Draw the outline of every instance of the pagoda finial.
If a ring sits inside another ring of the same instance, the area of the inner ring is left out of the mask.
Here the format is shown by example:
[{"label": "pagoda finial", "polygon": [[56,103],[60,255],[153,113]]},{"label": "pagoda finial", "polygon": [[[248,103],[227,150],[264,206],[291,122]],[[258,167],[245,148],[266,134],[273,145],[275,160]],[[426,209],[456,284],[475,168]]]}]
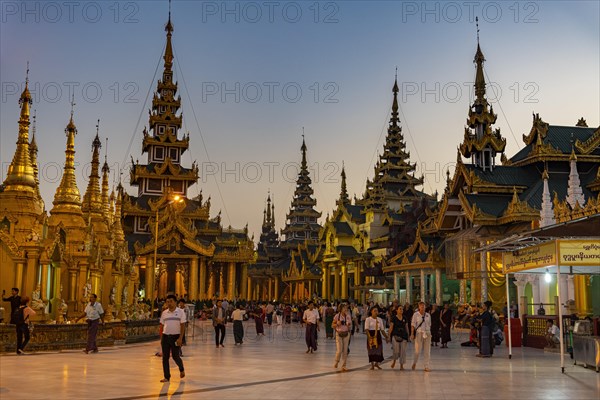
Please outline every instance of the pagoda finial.
[{"label": "pagoda finial", "polygon": [[346,178],[345,167],[344,162],[343,162],[341,174],[341,188],[340,197],[337,203],[339,205],[346,205],[350,204],[350,200],[347,191]]},{"label": "pagoda finial", "polygon": [[577,168],[577,157],[574,150],[573,143],[572,148],[570,159],[570,170],[568,182],[567,195],[566,200],[572,208],[575,208],[576,204],[578,204],[583,207],[585,202],[585,197],[582,190],[580,179]]},{"label": "pagoda finial", "polygon": [[477,33],[477,49],[474,61],[476,65],[475,90],[476,99],[480,101],[484,100],[485,92],[485,86],[486,86],[484,77],[483,66],[485,59],[480,47],[479,38],[479,32],[478,17],[476,17]]},{"label": "pagoda finial", "polygon": [[99,162],[99,153],[101,146],[101,142],[99,138],[99,129],[100,119],[98,119],[96,126],[96,135],[92,144],[92,154],[91,169],[87,188],[83,198],[82,210],[84,214],[84,219],[88,220],[93,215],[99,216],[98,215],[102,214],[104,207],[102,201],[102,197],[100,189]]},{"label": "pagoda finial", "polygon": [[102,211],[105,218],[109,218],[110,207],[109,190],[109,177],[110,169],[107,160],[108,136],[105,140],[105,158],[104,163],[102,169],[102,186],[101,195]]},{"label": "pagoda finial", "polygon": [[[65,154],[65,162],[61,181],[56,191],[53,203],[54,206],[50,214],[60,213],[69,214],[75,213],[81,216],[81,201],[79,189],[78,190],[75,174],[75,138],[77,130],[73,120],[73,108],[75,104],[72,98],[71,105],[71,113],[70,120],[65,130],[67,136],[67,140]],[[83,219],[78,222],[83,222]]]},{"label": "pagoda finial", "polygon": [[397,66],[396,69],[396,75],[394,84],[393,89],[393,94],[392,115],[390,121],[390,125],[393,127],[397,127],[399,126],[398,109],[399,109],[398,102],[398,98],[397,100],[399,90],[397,82]]},{"label": "pagoda finial", "polygon": [[549,177],[547,166],[545,164],[544,170],[542,176],[543,182],[543,186],[542,201],[540,215],[540,227],[543,227],[555,224],[555,219],[551,197],[548,183]]},{"label": "pagoda finial", "polygon": [[32,103],[32,98],[28,88],[28,83],[29,63],[27,63],[26,78],[25,87],[19,99],[19,104],[21,108],[19,121],[18,122],[19,128],[17,144],[13,159],[8,168],[7,176],[4,182],[4,191],[14,190],[17,191],[26,191],[31,192],[36,190],[35,178],[30,156],[29,130],[30,122],[30,106]]},{"label": "pagoda finial", "polygon": [[164,64],[165,70],[171,70],[172,66],[173,57],[173,53],[171,41],[172,33],[174,29],[171,20],[171,0],[169,0],[169,8],[168,21],[165,26],[165,30],[167,33],[167,41],[165,49],[165,53],[163,58],[165,62]]},{"label": "pagoda finial", "polygon": [[306,157],[307,147],[305,143],[304,127],[302,127],[302,131],[303,131],[302,135],[302,139],[303,139],[301,148],[302,154],[302,159],[301,168],[302,170],[306,170],[307,168],[307,161]]}]

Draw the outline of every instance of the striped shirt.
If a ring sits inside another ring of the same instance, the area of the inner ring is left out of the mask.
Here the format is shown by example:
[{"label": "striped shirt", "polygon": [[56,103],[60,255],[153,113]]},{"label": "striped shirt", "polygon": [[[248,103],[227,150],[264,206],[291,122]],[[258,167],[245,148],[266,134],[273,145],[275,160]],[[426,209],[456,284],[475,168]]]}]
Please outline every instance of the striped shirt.
[{"label": "striped shirt", "polygon": [[171,312],[168,308],[163,311],[161,315],[160,322],[163,326],[163,334],[170,335],[179,335],[181,332],[181,324],[185,324],[186,320],[185,310],[179,308],[175,308],[175,310]]}]

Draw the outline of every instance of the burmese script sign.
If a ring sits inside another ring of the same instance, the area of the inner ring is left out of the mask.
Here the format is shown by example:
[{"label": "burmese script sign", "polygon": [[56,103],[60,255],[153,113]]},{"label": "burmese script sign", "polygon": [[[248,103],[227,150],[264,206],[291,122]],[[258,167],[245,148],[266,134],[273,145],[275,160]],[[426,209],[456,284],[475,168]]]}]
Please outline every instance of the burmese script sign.
[{"label": "burmese script sign", "polygon": [[563,266],[600,266],[600,239],[594,240],[559,240],[559,263]]},{"label": "burmese script sign", "polygon": [[519,271],[556,265],[556,255],[555,242],[550,242],[530,247],[511,252],[503,253],[503,267],[504,273],[514,273]]}]

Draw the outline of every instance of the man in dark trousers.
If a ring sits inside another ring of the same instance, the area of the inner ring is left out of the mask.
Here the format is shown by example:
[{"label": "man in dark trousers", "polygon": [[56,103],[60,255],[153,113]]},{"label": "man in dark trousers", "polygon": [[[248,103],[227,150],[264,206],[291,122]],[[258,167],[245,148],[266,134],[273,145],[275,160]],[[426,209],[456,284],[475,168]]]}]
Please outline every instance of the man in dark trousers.
[{"label": "man in dark trousers", "polygon": [[97,300],[97,294],[90,294],[90,301],[85,308],[83,313],[76,321],[76,322],[85,317],[88,324],[88,339],[86,347],[84,351],[87,355],[91,351],[96,354],[98,351],[96,340],[99,323],[104,323],[103,319],[104,311],[101,305]]},{"label": "man in dark trousers", "polygon": [[177,299],[175,295],[168,295],[166,302],[168,308],[163,311],[160,318],[160,323],[162,326],[162,335],[161,342],[164,379],[160,382],[169,382],[171,377],[169,363],[169,358],[171,354],[180,371],[180,378],[185,378],[184,366],[180,356],[180,349],[182,342],[185,329],[186,318],[185,311],[177,306]]},{"label": "man in dark trousers", "polygon": [[18,294],[20,289],[16,288],[12,288],[11,293],[12,291],[12,295],[9,297],[5,298],[5,290],[2,291],[2,300],[6,302],[10,302],[11,305],[10,324],[15,324],[15,313],[19,308],[21,305],[21,298]]}]

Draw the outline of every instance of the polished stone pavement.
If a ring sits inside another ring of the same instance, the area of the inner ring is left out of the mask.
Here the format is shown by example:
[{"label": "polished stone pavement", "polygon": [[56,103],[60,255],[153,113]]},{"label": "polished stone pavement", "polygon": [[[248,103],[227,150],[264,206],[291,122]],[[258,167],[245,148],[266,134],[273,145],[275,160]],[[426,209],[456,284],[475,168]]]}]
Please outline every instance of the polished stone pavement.
[{"label": "polished stone pavement", "polygon": [[[493,359],[475,358],[476,349],[459,347],[460,341],[466,340],[465,332],[455,332],[449,349],[432,348],[431,372],[425,373],[419,364],[416,371],[411,371],[413,348],[409,345],[406,371],[391,370],[388,359],[382,364],[383,370],[370,372],[366,353],[365,334],[354,335],[348,362],[349,373],[338,373],[333,369],[335,341],[325,339],[323,329],[319,335],[319,350],[313,354],[306,354],[302,328],[297,324],[265,329],[266,336],[257,338],[252,321],[246,324],[246,338],[243,346],[233,346],[232,325],[227,326],[225,348],[215,349],[212,326],[206,322],[198,322],[192,331],[190,326],[188,345],[183,348],[186,377],[180,380],[175,364],[171,361],[173,378],[169,384],[162,384],[162,362],[154,354],[159,348],[158,342],[99,349],[100,353],[87,355],[80,351],[32,354],[21,356],[6,354],[0,355],[0,399],[141,399],[164,398],[205,399],[427,399],[600,399],[600,375],[593,370],[574,365],[569,357],[565,358],[565,374],[561,373],[559,355],[529,348],[516,348],[510,361],[506,346],[497,347]],[[391,356],[390,344],[384,347],[385,358]]]}]

